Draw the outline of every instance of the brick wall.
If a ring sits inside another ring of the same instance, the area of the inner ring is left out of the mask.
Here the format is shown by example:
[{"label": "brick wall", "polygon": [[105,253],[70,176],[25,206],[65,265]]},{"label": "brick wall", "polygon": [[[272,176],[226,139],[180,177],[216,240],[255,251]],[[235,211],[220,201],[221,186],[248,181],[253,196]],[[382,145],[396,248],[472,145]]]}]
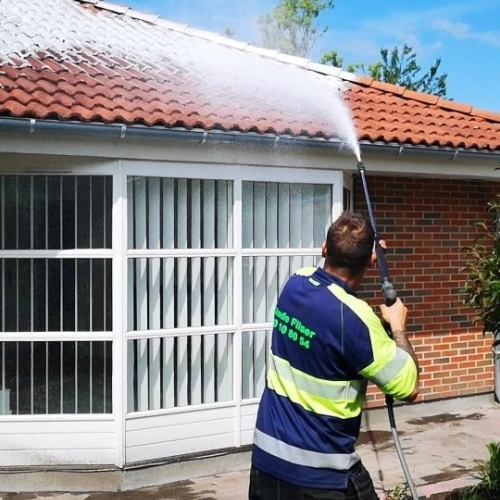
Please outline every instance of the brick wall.
[{"label": "brick wall", "polygon": [[[493,392],[493,364],[491,350],[492,336],[483,337],[480,326],[473,326],[471,310],[464,305],[459,291],[466,277],[460,270],[464,262],[459,252],[461,247],[471,242],[476,232],[474,221],[490,219],[485,206],[500,190],[500,184],[492,182],[374,176],[367,173],[368,187],[379,234],[388,242],[387,258],[392,280],[399,296],[409,309],[408,332],[421,365],[421,393],[419,401]],[[380,280],[375,269],[369,271],[359,295],[374,305],[380,303]],[[360,180],[356,179],[354,185],[354,209],[365,213],[366,207]],[[378,406],[383,403],[383,395],[371,388],[368,399],[369,406]]]}]

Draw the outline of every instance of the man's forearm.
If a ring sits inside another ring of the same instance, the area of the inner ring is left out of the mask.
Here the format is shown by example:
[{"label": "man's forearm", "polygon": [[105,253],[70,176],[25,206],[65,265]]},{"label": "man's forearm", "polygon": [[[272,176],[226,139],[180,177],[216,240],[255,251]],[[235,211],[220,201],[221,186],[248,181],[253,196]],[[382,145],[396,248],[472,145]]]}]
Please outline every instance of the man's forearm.
[{"label": "man's forearm", "polygon": [[392,330],[392,336],[398,347],[399,347],[405,351],[411,356],[415,363],[418,369],[419,365],[418,360],[411,344],[408,339],[405,330]]}]

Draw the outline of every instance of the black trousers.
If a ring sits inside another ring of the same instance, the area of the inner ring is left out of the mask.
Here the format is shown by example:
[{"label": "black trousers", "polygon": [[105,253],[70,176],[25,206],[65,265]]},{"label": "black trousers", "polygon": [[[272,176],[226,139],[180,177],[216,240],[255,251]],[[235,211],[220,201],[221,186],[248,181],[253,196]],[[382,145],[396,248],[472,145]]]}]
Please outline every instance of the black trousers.
[{"label": "black trousers", "polygon": [[278,479],[252,467],[250,473],[249,500],[378,500],[378,495],[376,494],[372,480],[367,470],[360,464],[352,473],[349,478],[348,484],[348,488],[344,490],[332,490],[314,489],[301,487]]}]

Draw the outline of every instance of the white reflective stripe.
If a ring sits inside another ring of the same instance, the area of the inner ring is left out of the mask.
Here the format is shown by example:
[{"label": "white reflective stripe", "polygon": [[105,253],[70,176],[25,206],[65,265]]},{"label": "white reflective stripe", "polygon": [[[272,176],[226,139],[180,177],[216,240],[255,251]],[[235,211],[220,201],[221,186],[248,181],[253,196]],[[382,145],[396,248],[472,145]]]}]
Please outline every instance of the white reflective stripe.
[{"label": "white reflective stripe", "polygon": [[256,429],[254,436],[254,444],[264,451],[285,461],[298,465],[316,468],[325,468],[337,470],[347,470],[360,461],[359,455],[355,452],[350,454],[324,453],[301,449],[297,447],[287,444]]},{"label": "white reflective stripe", "polygon": [[368,376],[369,380],[379,386],[384,386],[393,380],[400,372],[405,366],[408,360],[409,356],[407,352],[397,346],[394,355],[388,363],[376,373],[372,375]]},{"label": "white reflective stripe", "polygon": [[272,354],[269,358],[270,369],[276,372],[281,379],[285,379],[293,382],[297,390],[306,392],[312,395],[331,400],[342,400],[355,401],[361,392],[363,393],[365,385],[365,380],[339,381],[332,381],[319,379],[306,374],[294,368],[286,361]]}]

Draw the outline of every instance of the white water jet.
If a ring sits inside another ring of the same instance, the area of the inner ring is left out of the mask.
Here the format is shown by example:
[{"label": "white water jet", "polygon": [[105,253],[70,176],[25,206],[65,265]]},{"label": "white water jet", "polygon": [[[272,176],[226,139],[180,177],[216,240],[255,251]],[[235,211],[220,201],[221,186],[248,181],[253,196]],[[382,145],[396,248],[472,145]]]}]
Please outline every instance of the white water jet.
[{"label": "white water jet", "polygon": [[[235,116],[235,126],[247,115],[249,122],[264,123],[264,127],[273,127],[273,119],[280,130],[301,126],[305,133],[341,139],[360,161],[360,152],[355,130],[348,110],[342,98],[345,83],[338,78],[302,68],[296,64],[281,62],[244,44],[212,34],[191,29],[160,19],[152,23],[134,19],[127,15],[117,15],[104,10],[97,12],[72,0],[33,0],[30,4],[13,0],[1,0],[0,22],[5,26],[13,24],[8,39],[0,40],[0,60],[15,62],[51,50],[57,59],[79,66],[81,62],[89,64],[87,56],[91,56],[98,64],[100,58],[120,57],[116,64],[124,69],[135,68],[151,79],[151,87],[158,86],[160,97],[166,103],[173,102],[182,112],[199,114],[201,124],[207,115],[214,122],[219,117]],[[174,86],[181,90],[175,93],[170,90]],[[166,90],[161,94],[163,81]]]}]

